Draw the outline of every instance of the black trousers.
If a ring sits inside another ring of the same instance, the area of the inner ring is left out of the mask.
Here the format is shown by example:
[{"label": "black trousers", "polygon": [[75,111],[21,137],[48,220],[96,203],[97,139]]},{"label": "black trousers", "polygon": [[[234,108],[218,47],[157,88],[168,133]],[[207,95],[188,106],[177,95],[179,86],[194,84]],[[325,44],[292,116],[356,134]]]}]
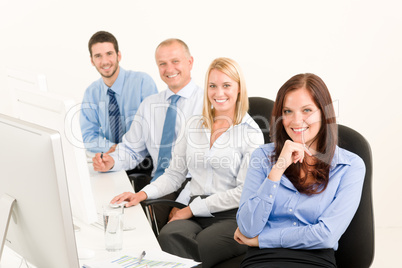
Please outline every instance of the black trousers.
[{"label": "black trousers", "polygon": [[179,256],[187,258],[191,258],[197,261],[202,261],[202,268],[209,268],[225,260],[244,254],[247,250],[247,246],[238,244],[234,239],[234,233],[237,227],[235,216],[236,216],[237,209],[227,211],[218,213],[213,213],[214,217],[196,217],[186,220],[179,220],[166,224],[162,229],[158,237],[158,241],[163,251]]},{"label": "black trousers", "polygon": [[297,249],[275,248],[270,248],[262,249],[254,247],[249,247],[247,251],[246,255],[241,264],[240,268],[315,268],[336,268],[335,254],[333,249],[302,250]]}]

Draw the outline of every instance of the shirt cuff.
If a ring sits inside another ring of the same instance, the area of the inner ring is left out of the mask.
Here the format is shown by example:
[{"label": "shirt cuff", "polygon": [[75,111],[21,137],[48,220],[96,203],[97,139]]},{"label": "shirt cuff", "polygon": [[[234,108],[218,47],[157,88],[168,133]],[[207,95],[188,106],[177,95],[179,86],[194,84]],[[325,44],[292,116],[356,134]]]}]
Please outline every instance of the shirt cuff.
[{"label": "shirt cuff", "polygon": [[114,166],[109,170],[112,171],[118,171],[123,169],[123,163],[120,161],[118,161],[119,155],[118,157],[118,153],[114,152],[109,155],[114,159]]},{"label": "shirt cuff", "polygon": [[189,203],[190,199],[190,195],[191,193],[189,187],[191,186],[189,186],[191,182],[188,182],[175,201],[185,205],[187,206]]},{"label": "shirt cuff", "polygon": [[261,187],[258,189],[257,194],[258,197],[267,202],[272,204],[275,199],[279,186],[280,181],[275,182],[267,178],[266,178]]},{"label": "shirt cuff", "polygon": [[282,244],[281,237],[282,237],[281,233],[282,233],[280,228],[274,229],[269,229],[271,228],[267,225],[259,235],[258,238],[259,244],[259,248],[279,248],[283,247]]},{"label": "shirt cuff", "polygon": [[212,217],[214,216],[210,213],[208,208],[204,199],[201,199],[201,197],[197,197],[191,202],[189,206],[194,216],[199,217]]},{"label": "shirt cuff", "polygon": [[158,195],[158,191],[157,187],[151,184],[149,184],[145,186],[141,191],[144,191],[147,195],[147,199],[155,199],[161,197]]}]

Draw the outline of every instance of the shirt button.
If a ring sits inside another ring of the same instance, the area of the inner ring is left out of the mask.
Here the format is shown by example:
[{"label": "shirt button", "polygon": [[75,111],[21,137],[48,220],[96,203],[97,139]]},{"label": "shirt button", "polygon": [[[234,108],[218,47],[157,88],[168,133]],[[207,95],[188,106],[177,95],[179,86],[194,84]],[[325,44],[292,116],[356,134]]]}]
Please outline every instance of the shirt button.
[{"label": "shirt button", "polygon": [[277,186],[278,185],[274,185],[273,188],[276,188]]},{"label": "shirt button", "polygon": [[295,222],[293,222],[293,224],[295,227],[297,223]]},{"label": "shirt button", "polygon": [[269,197],[272,198],[272,194],[270,194]]},{"label": "shirt button", "polygon": [[290,207],[289,211],[292,212],[293,211]]}]

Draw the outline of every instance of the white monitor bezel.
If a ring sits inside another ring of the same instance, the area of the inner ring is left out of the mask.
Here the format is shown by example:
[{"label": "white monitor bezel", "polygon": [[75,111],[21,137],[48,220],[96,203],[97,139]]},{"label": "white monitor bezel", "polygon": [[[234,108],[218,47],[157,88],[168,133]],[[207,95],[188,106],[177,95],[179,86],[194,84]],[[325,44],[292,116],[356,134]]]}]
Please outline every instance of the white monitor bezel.
[{"label": "white monitor bezel", "polygon": [[[8,195],[16,200],[11,213],[9,225],[5,241],[6,245],[32,264],[38,267],[79,267],[79,264],[72,217],[60,134],[56,131],[0,114],[0,133],[7,135],[7,139],[0,139],[0,160],[2,164],[0,182],[0,196]],[[8,212],[1,210],[3,214]]]}]

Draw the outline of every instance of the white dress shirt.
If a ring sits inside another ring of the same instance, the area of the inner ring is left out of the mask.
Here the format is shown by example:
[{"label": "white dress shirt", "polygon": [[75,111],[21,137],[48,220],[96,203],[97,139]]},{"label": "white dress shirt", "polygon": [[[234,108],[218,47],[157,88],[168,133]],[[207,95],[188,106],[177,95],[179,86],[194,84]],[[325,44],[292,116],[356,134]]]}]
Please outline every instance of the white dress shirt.
[{"label": "white dress shirt", "polygon": [[[116,151],[110,154],[113,158],[115,162],[114,167],[110,170],[115,171],[123,169],[130,170],[136,167],[149,153],[152,158],[154,166],[152,173],[152,177],[156,168],[163,128],[167,110],[170,104],[170,97],[175,93],[168,89],[157,94],[149,96],[141,103],[132,123],[129,131],[123,136],[122,141],[116,148]],[[202,112],[203,98],[204,90],[198,86],[191,80],[190,82],[176,94],[181,96],[177,103],[177,115],[175,128],[176,137],[180,136],[181,127],[192,115],[200,115]]]},{"label": "white dress shirt", "polygon": [[149,199],[159,198],[178,189],[186,178],[186,174],[190,172],[192,176],[190,187],[190,196],[209,195],[204,199],[197,197],[189,205],[194,216],[203,217],[212,217],[214,213],[233,209],[238,207],[245,177],[252,152],[258,147],[264,143],[263,135],[259,127],[247,113],[241,123],[231,127],[219,137],[210,148],[211,131],[201,125],[201,116],[193,116],[186,124],[183,137],[178,137],[169,168],[164,171],[166,172],[155,181],[143,188]]}]

